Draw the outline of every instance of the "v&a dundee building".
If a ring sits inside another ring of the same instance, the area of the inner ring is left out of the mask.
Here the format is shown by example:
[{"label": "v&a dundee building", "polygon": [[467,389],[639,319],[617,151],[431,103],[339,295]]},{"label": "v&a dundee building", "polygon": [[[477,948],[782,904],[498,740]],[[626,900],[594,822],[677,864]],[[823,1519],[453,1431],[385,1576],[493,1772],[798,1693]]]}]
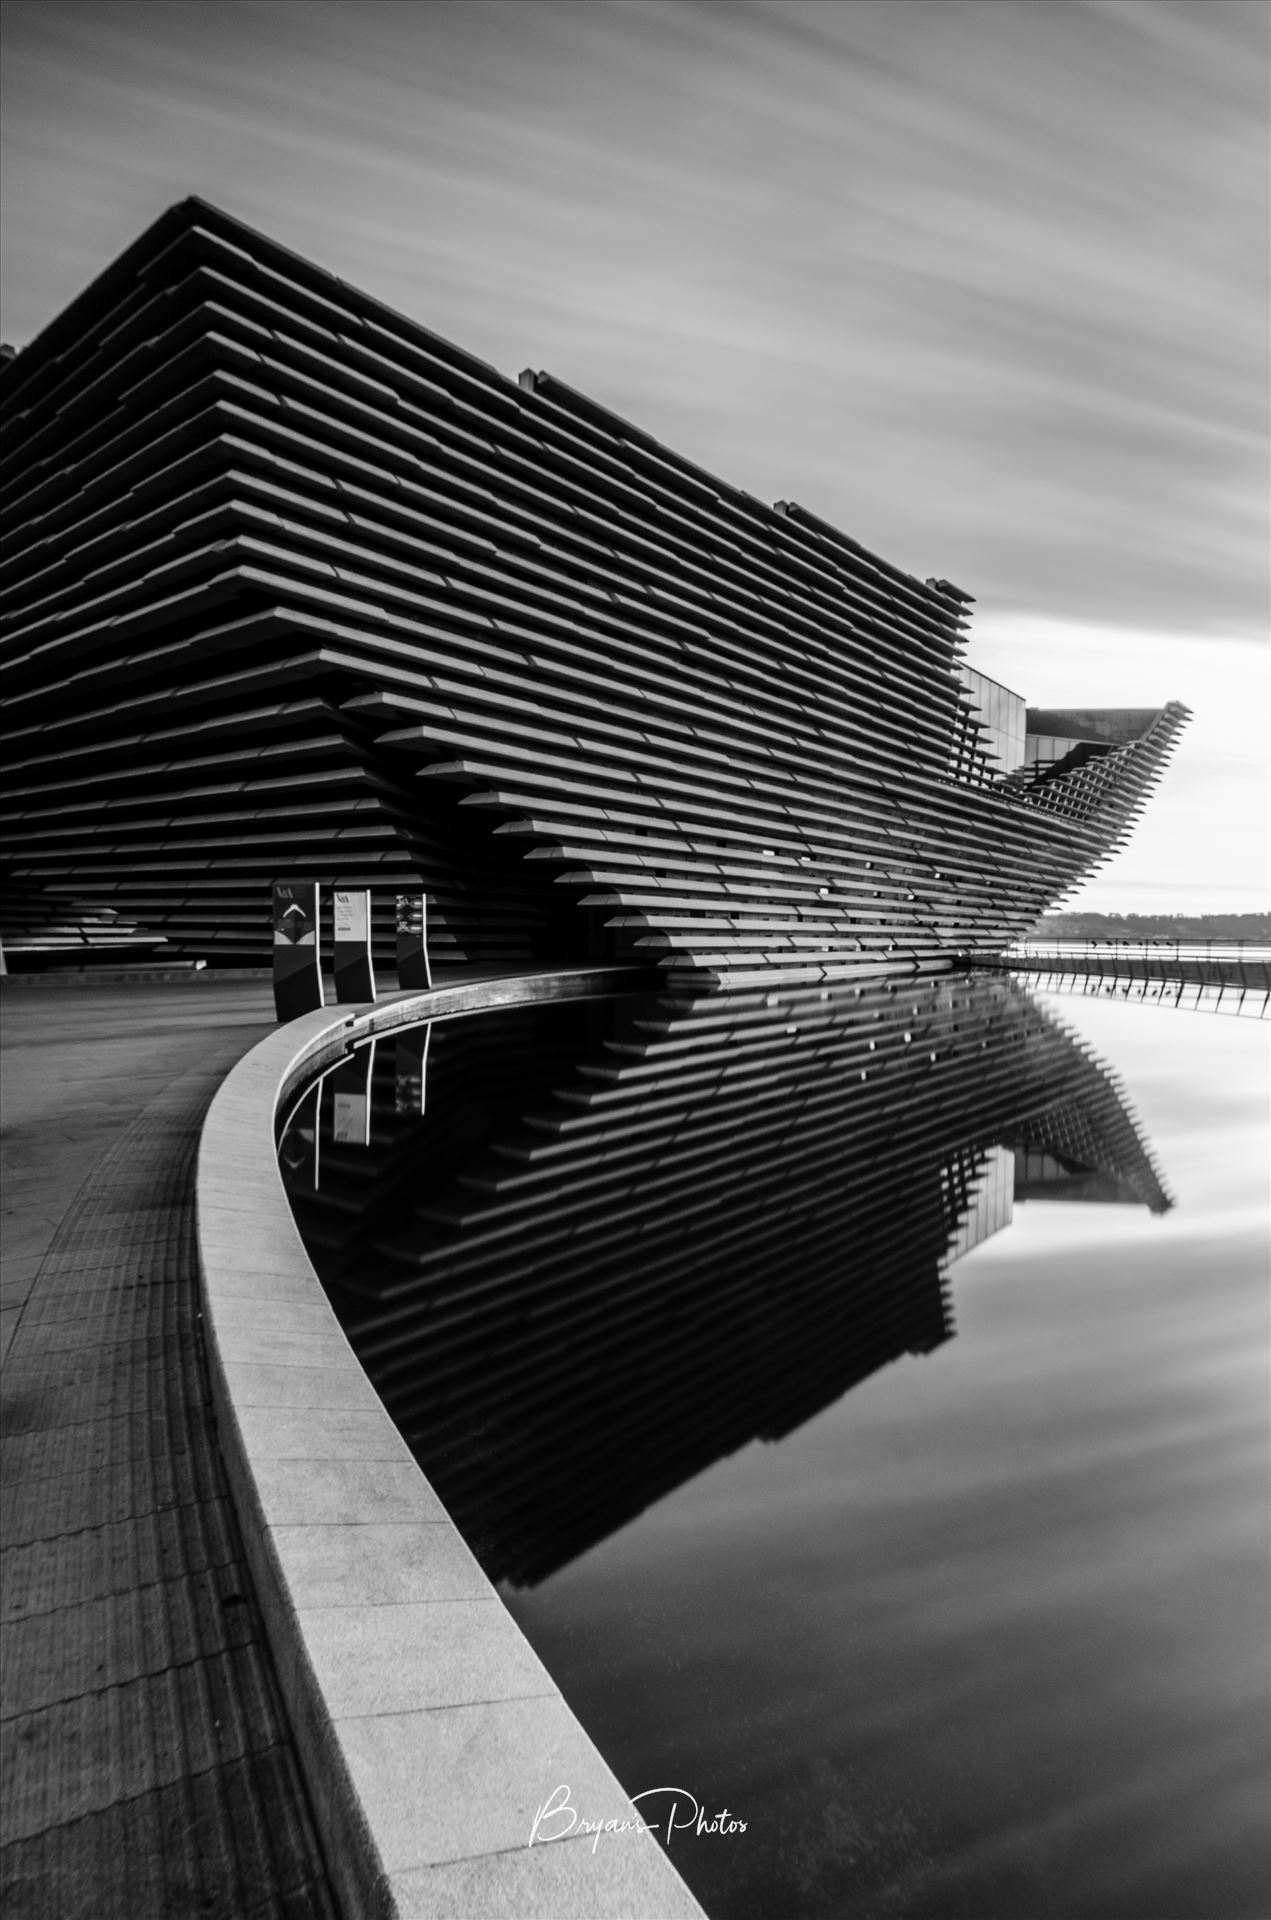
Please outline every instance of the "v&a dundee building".
[{"label": "v&a dundee building", "polygon": [[[659,1846],[532,1848],[545,1793],[567,1778],[595,1817],[633,1806],[469,1551],[470,1534],[500,1580],[532,1585],[748,1438],[786,1434],[903,1353],[931,1352],[954,1330],[945,1267],[1035,1191],[1167,1210],[1170,1200],[1114,1082],[1061,1027],[1003,980],[846,981],[869,974],[942,973],[1000,949],[1119,844],[1162,769],[1186,710],[1037,712],[964,662],[969,597],[946,581],[913,579],[790,502],[767,505],[721,483],[546,374],[502,375],[196,200],[171,208],[4,370],[4,945],[30,965],[69,943],[124,945],[231,968],[272,954],[271,881],[369,892],[377,960],[396,950],[396,896],[426,894],[433,955],[468,977],[268,1033],[263,985],[220,979],[209,1015],[133,1001],[119,1040],[128,1074],[147,1005],[167,1008],[135,1114],[67,1206],[44,1182],[38,1203],[56,1217],[5,1362],[27,1468],[13,1540],[57,1590],[20,1642],[24,1782],[10,1880],[48,1915],[188,1911],[184,1887],[252,1889],[199,1901],[210,1911],[401,1912],[701,1913]],[[606,1499],[544,1496],[545,1462],[573,1457]],[[617,966],[662,970],[656,994],[580,995]],[[579,992],[559,1026],[518,1025],[510,1003]],[[189,1521],[157,1580],[151,1547],[175,1502]],[[229,1615],[192,1598],[215,1554]],[[510,995],[505,1025],[447,1020]],[[93,1048],[80,1086],[107,1084]],[[47,1543],[101,1535],[84,1555]],[[103,1126],[127,1106],[114,1078]]]},{"label": "v&a dundee building", "polygon": [[898,967],[943,970],[971,951],[997,950],[1119,844],[1159,774],[1187,710],[1037,713],[963,664],[969,597],[946,581],[914,579],[791,502],[768,505],[724,484],[546,373],[508,378],[196,199],[172,207],[4,370],[6,946],[39,950],[50,927],[91,928],[227,964],[268,957],[270,881],[277,875],[376,890],[377,945],[390,941],[393,891],[426,891],[436,959],[473,965],[632,960],[722,984],[829,979]]}]

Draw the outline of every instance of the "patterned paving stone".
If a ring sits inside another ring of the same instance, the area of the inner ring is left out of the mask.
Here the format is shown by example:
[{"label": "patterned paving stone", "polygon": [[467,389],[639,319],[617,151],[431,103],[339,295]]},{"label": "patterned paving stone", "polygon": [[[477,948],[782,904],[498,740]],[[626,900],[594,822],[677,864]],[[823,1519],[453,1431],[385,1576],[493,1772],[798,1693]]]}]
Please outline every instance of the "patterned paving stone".
[{"label": "patterned paving stone", "polygon": [[[59,1055],[66,1082],[55,1090],[24,1061],[18,1100],[8,1099],[6,1142],[25,1172],[16,1216],[58,1221],[36,1270],[14,1279],[14,1326],[0,1393],[7,1487],[0,1532],[5,1681],[0,1731],[0,1779],[6,1816],[0,1887],[8,1912],[40,1920],[135,1920],[195,1914],[238,1920],[298,1920],[335,1914],[317,1834],[297,1767],[216,1444],[202,1339],[192,1217],[192,1176],[199,1124],[221,1076],[260,1034],[261,993],[238,994],[239,1020],[223,1020],[234,996],[147,991],[112,997],[135,1034],[142,998],[168,1017],[154,1021],[146,1073],[133,1086],[131,1112],[117,1089],[108,1102],[82,1098],[72,1054]],[[40,1130],[53,1159],[59,1103],[74,1112],[78,1178],[38,1182]],[[83,1175],[86,1110],[96,1106],[100,1155]],[[39,1028],[47,1010],[10,1001],[7,1024]],[[78,1055],[83,1074],[120,1065],[98,1045]],[[206,1032],[203,1008],[218,1009],[223,1024]]]}]

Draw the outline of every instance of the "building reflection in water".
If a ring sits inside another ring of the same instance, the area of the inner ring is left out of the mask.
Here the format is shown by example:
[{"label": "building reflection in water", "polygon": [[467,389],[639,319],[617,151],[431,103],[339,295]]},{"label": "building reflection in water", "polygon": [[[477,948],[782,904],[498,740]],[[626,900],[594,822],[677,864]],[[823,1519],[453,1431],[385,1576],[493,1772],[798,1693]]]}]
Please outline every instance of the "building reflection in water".
[{"label": "building reflection in water", "polygon": [[431,1481],[493,1580],[537,1583],[686,1479],[753,1439],[777,1440],[892,1360],[938,1348],[955,1331],[946,1278],[949,1263],[1010,1222],[1012,1203],[1036,1197],[1135,1204],[1161,1213],[1171,1204],[1114,1077],[1068,1031],[1007,980],[946,978],[937,982],[683,999],[671,995],[516,1009],[409,1030],[351,1054],[297,1101],[283,1130],[279,1156],[300,1231],[357,1353]]}]

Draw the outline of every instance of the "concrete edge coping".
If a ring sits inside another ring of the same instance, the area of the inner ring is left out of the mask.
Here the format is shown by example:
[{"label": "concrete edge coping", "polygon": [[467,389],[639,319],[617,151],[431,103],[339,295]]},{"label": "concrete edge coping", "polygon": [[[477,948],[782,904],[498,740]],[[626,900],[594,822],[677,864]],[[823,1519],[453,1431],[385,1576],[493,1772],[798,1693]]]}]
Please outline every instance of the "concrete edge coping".
[{"label": "concrete edge coping", "polygon": [[[428,1018],[599,991],[618,982],[613,968],[477,981],[387,996],[374,1005],[327,1007],[278,1028],[235,1065],[213,1099],[200,1136],[196,1180],[196,1229],[215,1417],[248,1560],[337,1897],[346,1915],[391,1920],[481,1915],[483,1920],[686,1920],[704,1913],[653,1834],[639,1831],[636,1810],[489,1581],[403,1441],[340,1328],[295,1226],[276,1159],[275,1116],[290,1091],[357,1041]],[[554,1794],[561,1812],[546,1815],[531,1846],[535,1815]],[[618,1822],[618,1830],[586,1831],[580,1822]]]}]

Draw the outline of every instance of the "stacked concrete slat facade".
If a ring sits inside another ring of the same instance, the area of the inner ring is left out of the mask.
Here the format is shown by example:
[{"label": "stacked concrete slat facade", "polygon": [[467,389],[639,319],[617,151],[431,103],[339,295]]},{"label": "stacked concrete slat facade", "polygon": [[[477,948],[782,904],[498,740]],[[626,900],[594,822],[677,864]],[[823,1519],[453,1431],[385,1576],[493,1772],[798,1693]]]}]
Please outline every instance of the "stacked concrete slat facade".
[{"label": "stacked concrete slat facade", "polygon": [[1120,843],[1163,765],[1186,711],[1171,703],[1132,739],[1069,769],[1001,770],[986,751],[959,675],[968,598],[943,582],[918,582],[792,504],[769,507],[714,479],[546,374],[512,381],[199,202],[172,209],[5,370],[6,866],[22,884],[140,920],[180,953],[240,958],[267,952],[266,883],[277,874],[379,888],[386,920],[393,888],[415,882],[430,892],[439,955],[476,961],[631,956],[741,984],[761,978],[815,979],[898,964],[945,967],[966,948],[997,948]]}]

